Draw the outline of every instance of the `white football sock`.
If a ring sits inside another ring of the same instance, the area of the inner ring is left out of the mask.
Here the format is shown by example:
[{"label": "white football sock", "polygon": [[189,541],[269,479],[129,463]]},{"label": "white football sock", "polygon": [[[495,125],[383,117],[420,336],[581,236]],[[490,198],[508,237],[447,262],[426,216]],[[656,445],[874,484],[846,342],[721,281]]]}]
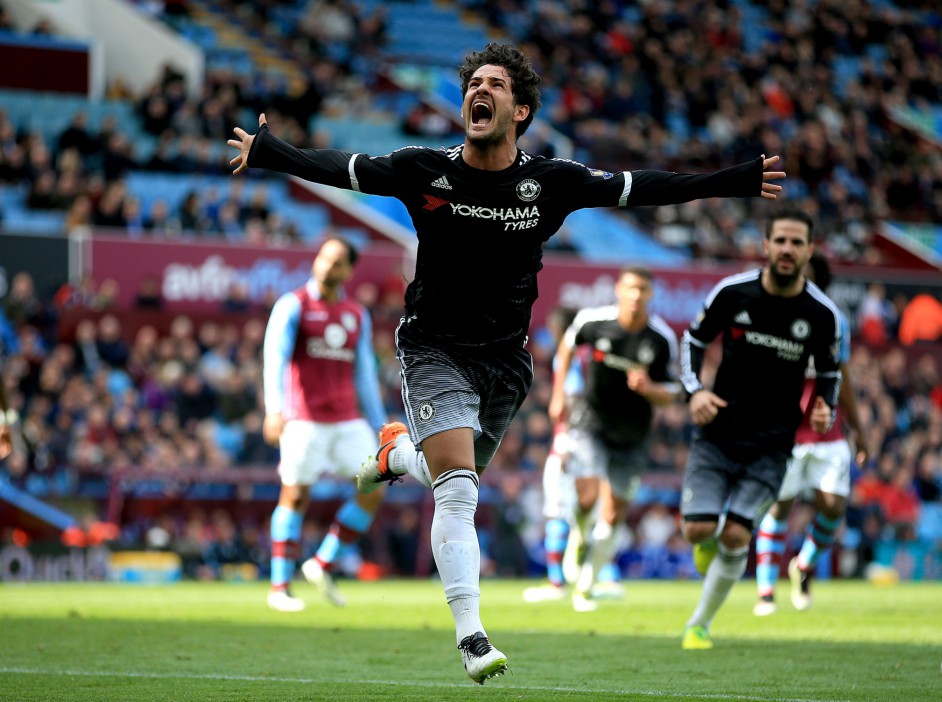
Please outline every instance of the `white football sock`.
[{"label": "white football sock", "polygon": [[746,569],[749,546],[733,550],[727,548],[722,542],[718,542],[718,550],[705,575],[700,602],[686,626],[701,625],[708,628],[720,607],[726,600],[734,584],[741,579]]},{"label": "white football sock", "polygon": [[432,487],[432,481],[424,454],[412,442],[406,432],[396,438],[395,445],[389,455],[389,466],[393,473],[400,475],[407,473],[419,482],[427,487]]},{"label": "white football sock", "polygon": [[466,636],[484,630],[479,611],[480,548],[474,522],[474,517],[478,502],[478,476],[473,470],[458,469],[448,471],[437,478],[433,485],[435,508],[431,529],[431,539],[433,554],[441,578],[446,598],[455,620],[457,644]]}]

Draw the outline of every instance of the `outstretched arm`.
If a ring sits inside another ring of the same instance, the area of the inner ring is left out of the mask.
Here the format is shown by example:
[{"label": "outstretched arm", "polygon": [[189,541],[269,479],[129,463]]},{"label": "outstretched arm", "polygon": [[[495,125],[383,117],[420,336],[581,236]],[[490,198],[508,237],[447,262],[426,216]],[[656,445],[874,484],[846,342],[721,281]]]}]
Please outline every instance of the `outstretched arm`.
[{"label": "outstretched arm", "polygon": [[228,145],[240,151],[229,163],[234,167],[233,174],[237,175],[249,168],[259,168],[291,175],[313,182],[345,189],[383,195],[394,195],[398,192],[396,175],[391,156],[371,157],[330,148],[312,149],[300,149],[274,136],[269,130],[265,115],[260,113],[258,132],[253,135],[238,127],[233,130],[237,138],[228,140]]},{"label": "outstretched arm", "polygon": [[760,197],[775,200],[783,187],[775,182],[786,177],[785,172],[768,170],[780,160],[778,156],[762,157],[740,165],[705,174],[683,174],[652,170],[630,171],[630,190],[625,205],[630,206],[652,206],[682,203],[697,199],[716,197]]},{"label": "outstretched arm", "polygon": [[[238,175],[248,169],[248,164],[249,156],[255,136],[238,127],[233,130],[237,138],[228,140],[226,144],[239,150],[239,154],[230,160],[230,165],[234,167],[233,175]],[[265,114],[261,113],[259,116],[259,129],[263,126],[267,126],[267,120]]]}]

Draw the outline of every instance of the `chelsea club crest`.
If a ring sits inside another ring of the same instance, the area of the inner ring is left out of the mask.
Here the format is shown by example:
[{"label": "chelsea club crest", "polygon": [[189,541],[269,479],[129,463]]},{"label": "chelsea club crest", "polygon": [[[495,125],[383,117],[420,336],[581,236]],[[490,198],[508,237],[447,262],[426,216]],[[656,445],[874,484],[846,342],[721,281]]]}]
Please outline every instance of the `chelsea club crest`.
[{"label": "chelsea club crest", "polygon": [[517,184],[516,189],[517,194],[520,199],[527,202],[535,200],[539,195],[541,191],[541,187],[539,183],[532,179],[524,179]]}]

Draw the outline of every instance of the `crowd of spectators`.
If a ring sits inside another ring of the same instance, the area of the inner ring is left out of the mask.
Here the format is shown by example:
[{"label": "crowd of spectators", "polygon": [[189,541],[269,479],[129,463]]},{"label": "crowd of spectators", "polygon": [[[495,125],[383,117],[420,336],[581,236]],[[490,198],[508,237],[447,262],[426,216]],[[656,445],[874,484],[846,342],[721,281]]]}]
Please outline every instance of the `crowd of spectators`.
[{"label": "crowd of spectators", "polygon": [[[261,354],[266,312],[220,314],[196,321],[187,316],[165,314],[160,325],[134,324],[134,314],[117,308],[114,281],[64,286],[48,301],[36,291],[28,273],[14,276],[0,316],[2,375],[12,407],[20,413],[17,450],[2,466],[2,480],[45,498],[66,497],[80,491],[83,477],[164,476],[174,490],[173,476],[257,468],[274,471],[278,452],[262,441]],[[873,458],[858,468],[844,537],[846,548],[856,555],[848,572],[858,573],[874,558],[879,543],[918,542],[942,546],[942,355],[937,344],[903,345],[894,338],[879,346],[857,343],[850,365]],[[536,373],[533,388],[497,453],[486,482],[485,570],[497,574],[526,574],[539,556],[541,530],[539,474],[550,446],[552,429],[546,410],[551,388],[551,346],[548,333],[536,332],[530,345]],[[693,427],[684,404],[675,404],[658,411],[650,449],[651,472],[631,517],[635,546],[625,554],[628,572],[676,574],[688,550],[679,537],[677,515],[679,484]],[[225,519],[196,505],[155,521],[126,513],[123,540],[140,544],[152,527],[160,526],[176,544],[199,533],[215,548],[216,531],[237,543],[243,530],[250,535],[246,553],[265,548],[267,511],[258,520],[218,527]],[[402,417],[393,334],[401,303],[366,283],[353,292],[371,307],[376,324],[374,349],[389,416]],[[397,517],[388,536],[414,562],[418,539],[418,504]],[[77,310],[81,312],[73,330],[63,323]],[[320,525],[313,525],[310,538],[323,536]],[[194,566],[193,575],[219,572]],[[144,304],[149,313],[161,305]]]},{"label": "crowd of spectators", "polygon": [[[25,204],[34,211],[65,211],[64,228],[70,233],[91,227],[124,230],[131,236],[178,237],[182,235],[220,237],[233,240],[277,245],[299,240],[298,227],[268,202],[265,187],[255,188],[252,198],[245,197],[244,179],[232,182],[225,193],[216,188],[192,189],[178,205],[156,197],[146,211],[125,180],[132,171],[159,173],[220,176],[229,172],[227,156],[222,147],[234,123],[229,105],[234,91],[231,81],[218,86],[210,84],[206,103],[213,112],[221,110],[216,124],[210,128],[200,106],[185,101],[172,115],[181,118],[159,133],[154,151],[146,159],[138,157],[133,139],[114,116],[105,117],[95,130],[89,126],[86,112],[78,111],[65,129],[50,142],[40,131],[21,132],[0,107],[0,184],[26,188]],[[172,72],[142,102],[142,112],[157,101],[166,109],[168,95],[176,94],[179,76]],[[213,138],[202,133],[202,129],[213,129]],[[270,120],[278,126],[280,118],[277,112]],[[145,130],[149,122],[142,118]]]},{"label": "crowd of spectators", "polygon": [[[94,226],[123,229],[134,235],[169,237],[182,235],[224,236],[229,239],[278,244],[298,240],[297,226],[265,204],[264,218],[249,210],[236,191],[225,197],[216,192],[193,191],[179,204],[156,199],[145,212],[123,179],[133,171],[174,174],[219,176],[231,173],[226,143],[236,125],[251,127],[260,112],[266,112],[270,126],[281,136],[297,146],[328,146],[329,137],[323,132],[307,133],[311,117],[324,111],[359,109],[365,102],[361,79],[354,77],[352,66],[332,55],[304,54],[304,90],[291,92],[282,77],[270,72],[237,72],[224,66],[207,70],[201,96],[190,97],[182,74],[167,64],[144,95],[135,95],[119,82],[109,85],[109,97],[134,104],[133,123],[122,122],[113,114],[91,126],[86,111],[78,111],[63,132],[49,135],[13,122],[0,105],[0,184],[26,188],[25,205],[36,211],[66,211],[65,230]],[[377,30],[371,18],[363,18],[348,41],[358,45]],[[13,29],[7,13],[0,4],[0,21]]]},{"label": "crowd of spectators", "polygon": [[[574,140],[587,161],[613,170],[659,166],[670,170],[707,169],[747,160],[760,153],[783,155],[787,196],[822,222],[829,254],[848,260],[874,261],[876,253],[866,247],[874,223],[885,218],[942,223],[942,158],[937,143],[921,139],[892,121],[892,109],[903,106],[919,109],[942,105],[942,14],[933,3],[874,3],[852,0],[750,3],[679,0],[636,3],[547,0],[504,0],[498,3],[463,0],[459,2],[514,37],[528,55],[535,57],[551,123]],[[747,228],[749,201],[710,201],[652,211],[647,220],[674,243],[690,246],[699,257],[737,258],[754,243],[755,233]]]}]

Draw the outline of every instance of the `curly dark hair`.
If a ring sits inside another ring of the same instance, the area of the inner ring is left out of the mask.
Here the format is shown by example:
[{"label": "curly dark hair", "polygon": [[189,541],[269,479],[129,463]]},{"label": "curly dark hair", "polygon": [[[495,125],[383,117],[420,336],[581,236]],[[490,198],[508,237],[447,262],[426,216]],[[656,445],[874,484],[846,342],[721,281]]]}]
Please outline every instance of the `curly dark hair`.
[{"label": "curly dark hair", "polygon": [[506,69],[511,79],[512,94],[517,105],[529,105],[530,111],[526,119],[517,124],[517,139],[525,133],[541,103],[539,87],[541,80],[527,57],[511,44],[489,43],[482,52],[473,52],[466,56],[464,64],[459,67],[462,97],[466,94],[471,77],[481,66],[490,65],[500,66]]}]

